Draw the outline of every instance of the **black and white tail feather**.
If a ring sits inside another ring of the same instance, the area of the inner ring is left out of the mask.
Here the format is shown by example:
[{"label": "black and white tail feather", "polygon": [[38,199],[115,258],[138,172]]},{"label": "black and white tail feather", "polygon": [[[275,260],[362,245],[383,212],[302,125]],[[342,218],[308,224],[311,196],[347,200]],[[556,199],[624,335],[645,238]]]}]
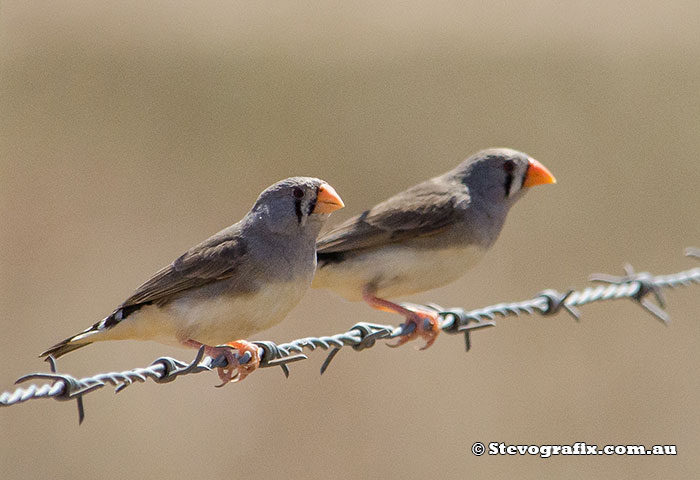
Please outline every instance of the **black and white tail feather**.
[{"label": "black and white tail feather", "polygon": [[122,313],[122,309],[120,308],[102,320],[94,324],[80,333],[67,338],[46,350],[39,355],[41,357],[46,357],[50,355],[56,358],[60,357],[75,350],[91,344],[90,337],[103,332],[118,324],[121,319]]}]

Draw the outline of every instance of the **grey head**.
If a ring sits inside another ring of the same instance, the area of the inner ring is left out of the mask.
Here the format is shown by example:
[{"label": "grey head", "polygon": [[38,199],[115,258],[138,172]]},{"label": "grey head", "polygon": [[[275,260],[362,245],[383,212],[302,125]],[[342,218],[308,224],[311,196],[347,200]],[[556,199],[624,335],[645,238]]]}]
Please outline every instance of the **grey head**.
[{"label": "grey head", "polygon": [[469,205],[466,224],[472,233],[478,233],[481,238],[479,243],[489,246],[496,240],[510,208],[525,194],[529,187],[556,182],[552,174],[539,162],[523,152],[508,148],[490,148],[478,152],[468,158],[444,176],[465,186],[469,197]]},{"label": "grey head", "polygon": [[447,175],[452,176],[468,188],[469,194],[473,201],[482,201],[487,204],[508,208],[524,195],[529,187],[546,183],[554,183],[555,179],[545,167],[525,153],[507,148],[490,148],[479,152],[469,157]]},{"label": "grey head", "polygon": [[330,213],[344,206],[343,202],[333,188],[326,182],[317,178],[309,177],[290,177],[272,185],[261,193],[244,221],[249,228],[260,229],[284,236],[297,236],[303,232],[304,236],[315,239]]}]

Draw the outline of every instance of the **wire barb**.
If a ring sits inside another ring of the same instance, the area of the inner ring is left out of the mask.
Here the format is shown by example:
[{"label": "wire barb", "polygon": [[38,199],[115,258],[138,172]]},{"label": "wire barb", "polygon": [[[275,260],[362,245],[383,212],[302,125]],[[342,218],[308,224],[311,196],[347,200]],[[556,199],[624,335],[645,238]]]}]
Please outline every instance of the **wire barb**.
[{"label": "wire barb", "polygon": [[[351,345],[354,350],[359,352],[367,348],[371,348],[375,345],[377,340],[388,338],[394,338],[396,330],[404,330],[400,327],[394,328],[390,326],[365,323],[356,323],[347,333],[355,331],[358,336],[358,341]],[[323,363],[320,370],[321,375],[324,374],[331,362],[340,351],[341,346],[335,346],[329,353]]]},{"label": "wire barb", "polygon": [[276,344],[270,341],[258,341],[253,343],[259,346],[263,351],[259,368],[264,368],[278,366],[281,368],[286,378],[288,378],[290,374],[287,364],[293,362],[307,359],[308,358],[305,354],[290,355],[289,352],[282,349]]},{"label": "wire barb", "polygon": [[[495,326],[495,318],[538,314],[548,316],[558,313],[563,309],[578,321],[581,315],[577,308],[592,302],[629,298],[638,303],[655,317],[668,324],[670,318],[664,310],[666,304],[661,289],[700,284],[700,267],[667,275],[654,276],[647,272],[638,273],[627,264],[624,276],[597,274],[591,276],[590,281],[605,284],[561,293],[555,290],[544,290],[533,298],[519,302],[503,303],[469,311],[459,308],[445,309],[435,304],[420,305],[402,304],[407,307],[415,307],[437,311],[441,330],[449,334],[464,334],[466,351],[471,349],[471,333],[486,328]],[[206,355],[202,346],[192,361],[187,363],[168,357],[159,357],[148,367],[119,372],[103,373],[80,379],[57,372],[55,358],[48,356],[51,373],[34,373],[22,376],[14,383],[19,384],[34,380],[50,380],[47,384],[25,386],[0,394],[0,406],[8,406],[40,398],[50,398],[63,401],[75,399],[78,403],[79,421],[84,419],[83,396],[107,385],[115,387],[116,394],[136,382],[143,383],[149,378],[157,383],[170,383],[180,376],[210,371],[214,368],[228,366],[225,357],[213,358]],[[280,367],[285,375],[289,376],[288,364],[307,359],[304,349],[313,350],[318,348],[330,351],[321,365],[321,375],[341,350],[348,346],[358,352],[373,347],[379,342],[408,333],[416,325],[404,324],[397,326],[360,322],[345,332],[329,336],[303,338],[280,344],[268,341],[253,342],[261,349],[261,368]],[[686,249],[686,255],[700,259],[700,248]],[[648,298],[651,293],[656,298],[656,305]],[[245,354],[237,359],[246,364]]]},{"label": "wire barb", "polygon": [[558,313],[563,308],[573,317],[576,322],[580,322],[581,315],[579,310],[572,305],[568,305],[566,302],[567,300],[575,290],[571,289],[563,294],[553,289],[550,289],[540,292],[539,296],[545,300],[546,304],[545,308],[541,311],[542,315],[553,315]]},{"label": "wire barb", "polygon": [[[604,274],[592,274],[588,280],[621,286],[623,285],[638,284],[638,289],[629,297],[636,301],[644,308],[653,315],[659,319],[665,324],[669,324],[670,318],[664,310],[665,306],[665,301],[660,286],[654,283],[654,279],[650,273],[646,272],[636,273],[632,265],[626,264],[624,268],[627,275],[620,277]],[[658,305],[653,304],[647,297],[651,292],[655,297]]]}]

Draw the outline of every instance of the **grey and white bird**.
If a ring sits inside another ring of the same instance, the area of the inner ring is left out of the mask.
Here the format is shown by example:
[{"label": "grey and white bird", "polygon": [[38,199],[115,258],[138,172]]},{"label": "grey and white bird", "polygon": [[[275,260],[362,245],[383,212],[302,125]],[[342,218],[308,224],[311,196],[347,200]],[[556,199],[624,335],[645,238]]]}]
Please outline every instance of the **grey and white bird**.
[{"label": "grey and white bird", "polygon": [[[206,353],[213,356],[226,355],[229,367],[218,370],[223,383],[241,380],[258,366],[260,359],[257,346],[248,342],[229,340],[244,338],[279,323],[300,300],[310,285],[316,266],[316,239],[329,214],[345,205],[330,184],[316,178],[291,177],[274,184],[262,192],[251,209],[242,220],[222,230],[188,251],[150,278],[108,316],[82,332],[55,345],[40,355],[58,357],[94,342],[125,339],[152,340],[166,344],[205,348]],[[245,364],[239,364],[231,351],[250,352],[252,360]]]},{"label": "grey and white bird", "polygon": [[540,163],[522,152],[505,148],[490,148],[472,155],[452,170],[401,192],[321,235],[317,243],[318,266],[312,287],[331,289],[351,301],[363,300],[375,308],[400,314],[406,317],[406,322],[415,324],[414,332],[401,338],[396,347],[419,335],[426,340],[425,348],[431,346],[440,331],[436,312],[406,308],[385,299],[415,293],[443,286],[461,277],[465,271],[476,263],[498,238],[509,210],[531,186],[555,183],[553,175]]}]

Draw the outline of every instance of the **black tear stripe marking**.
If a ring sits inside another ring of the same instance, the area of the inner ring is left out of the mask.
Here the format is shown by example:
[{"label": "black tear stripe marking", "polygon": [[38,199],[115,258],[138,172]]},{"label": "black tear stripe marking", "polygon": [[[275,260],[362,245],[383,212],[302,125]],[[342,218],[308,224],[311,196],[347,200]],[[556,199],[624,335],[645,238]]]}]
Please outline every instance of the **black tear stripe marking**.
[{"label": "black tear stripe marking", "polygon": [[521,189],[524,184],[527,178],[527,177],[531,164],[528,162],[526,165],[525,171],[522,177],[521,182]]},{"label": "black tear stripe marking", "polygon": [[298,219],[298,223],[301,224],[303,214],[301,208],[301,199],[295,199],[295,212]]},{"label": "black tear stripe marking", "polygon": [[505,183],[504,181],[505,197],[509,197],[510,191],[510,189],[512,185],[513,177],[512,173],[507,173]]},{"label": "black tear stripe marking", "polygon": [[308,211],[307,212],[307,216],[312,214],[316,206],[317,202],[318,194],[320,189],[320,185],[319,187],[316,187],[316,191],[314,197],[309,203]]}]

